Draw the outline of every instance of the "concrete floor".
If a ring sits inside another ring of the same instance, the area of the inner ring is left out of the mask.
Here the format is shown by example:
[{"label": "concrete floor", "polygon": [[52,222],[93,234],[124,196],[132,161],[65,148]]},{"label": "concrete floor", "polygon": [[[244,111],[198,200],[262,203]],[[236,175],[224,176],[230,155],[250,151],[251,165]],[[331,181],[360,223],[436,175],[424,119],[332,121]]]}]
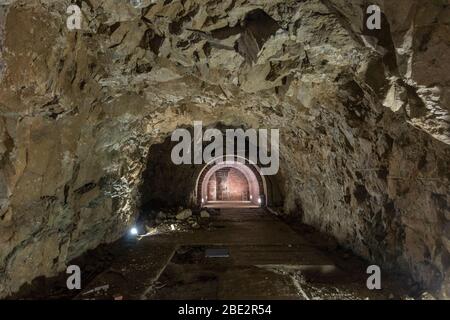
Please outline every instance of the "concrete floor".
[{"label": "concrete floor", "polygon": [[[275,216],[260,208],[219,209],[220,213],[208,219],[207,227],[187,232],[173,232],[146,237],[137,242],[130,242],[123,255],[117,258],[109,269],[103,272],[87,285],[77,299],[183,299],[372,299],[383,299],[401,296],[389,283],[383,282],[383,290],[374,292],[366,289],[365,264],[348,263],[343,265],[328,252],[322,252],[310,243],[299,233]],[[209,258],[204,255],[207,249],[226,249],[230,257]],[[107,290],[89,293],[91,289],[109,285]]]}]

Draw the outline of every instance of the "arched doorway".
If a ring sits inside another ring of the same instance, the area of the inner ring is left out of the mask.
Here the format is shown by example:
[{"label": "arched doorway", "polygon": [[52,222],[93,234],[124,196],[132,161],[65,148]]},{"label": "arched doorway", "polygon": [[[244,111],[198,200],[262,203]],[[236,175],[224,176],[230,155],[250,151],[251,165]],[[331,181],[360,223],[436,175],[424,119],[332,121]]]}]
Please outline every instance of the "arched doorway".
[{"label": "arched doorway", "polygon": [[214,161],[204,167],[197,180],[196,191],[198,205],[203,207],[240,206],[266,206],[266,185],[264,177],[259,172],[259,168],[252,164],[247,163],[244,161],[239,161],[235,158],[234,160],[220,161]]}]

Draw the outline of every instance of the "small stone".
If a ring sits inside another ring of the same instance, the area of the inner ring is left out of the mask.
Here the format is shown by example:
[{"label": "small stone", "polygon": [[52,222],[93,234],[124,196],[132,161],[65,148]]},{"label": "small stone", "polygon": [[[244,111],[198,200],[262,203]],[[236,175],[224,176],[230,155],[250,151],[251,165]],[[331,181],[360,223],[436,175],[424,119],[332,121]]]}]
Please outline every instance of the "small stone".
[{"label": "small stone", "polygon": [[188,209],[184,209],[186,210],[183,210],[176,215],[176,219],[179,220],[185,220],[190,217],[192,216],[192,210]]},{"label": "small stone", "polygon": [[210,218],[210,215],[206,210],[202,210],[200,213],[200,217],[203,218]]},{"label": "small stone", "polygon": [[422,292],[421,299],[422,300],[436,300],[436,298],[428,292],[424,292],[423,294]]},{"label": "small stone", "polygon": [[191,228],[198,229],[200,228],[200,225],[196,222],[191,225],[193,227]]}]

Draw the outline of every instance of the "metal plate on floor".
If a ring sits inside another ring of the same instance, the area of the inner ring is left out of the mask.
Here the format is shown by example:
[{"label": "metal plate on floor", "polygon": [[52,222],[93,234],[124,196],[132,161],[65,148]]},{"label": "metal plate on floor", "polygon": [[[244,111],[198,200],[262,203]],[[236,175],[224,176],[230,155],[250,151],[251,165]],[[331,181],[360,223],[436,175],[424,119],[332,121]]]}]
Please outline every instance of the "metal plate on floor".
[{"label": "metal plate on floor", "polygon": [[229,250],[224,248],[211,248],[205,250],[205,257],[210,258],[227,258],[231,255],[229,255]]}]

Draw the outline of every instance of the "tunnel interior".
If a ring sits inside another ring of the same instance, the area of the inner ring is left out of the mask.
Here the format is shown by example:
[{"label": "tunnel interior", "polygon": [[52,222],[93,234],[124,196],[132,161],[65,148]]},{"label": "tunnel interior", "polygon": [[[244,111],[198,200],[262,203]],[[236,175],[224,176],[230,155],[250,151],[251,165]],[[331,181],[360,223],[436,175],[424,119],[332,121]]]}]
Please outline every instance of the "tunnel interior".
[{"label": "tunnel interior", "polygon": [[[37,280],[40,291],[53,276],[65,280],[52,290],[83,299],[83,294],[112,281],[132,299],[196,297],[228,299],[255,298],[319,299],[324,298],[348,298],[428,298],[450,299],[450,54],[449,1],[374,1],[371,14],[366,0],[242,1],[175,0],[109,1],[72,1],[73,15],[68,10],[69,1],[33,0],[10,0],[0,3],[0,299],[16,294]],[[197,163],[196,147],[206,151],[211,141],[205,138],[207,129],[225,135],[227,130],[278,130],[279,164],[273,174],[264,174],[271,164],[251,157],[252,150],[262,154],[267,145],[246,143]],[[90,277],[84,288],[66,293],[66,270],[77,259]],[[190,136],[189,163],[177,164],[172,157],[180,142],[172,139],[179,129]],[[379,291],[366,288],[368,266],[379,266],[388,289]],[[89,264],[107,261],[99,272],[90,272]],[[118,249],[111,255],[102,253],[101,246]],[[111,285],[106,297],[121,296]],[[379,12],[380,28],[369,25]],[[204,124],[199,137],[196,133],[196,123]],[[69,19],[81,18],[75,30]],[[160,275],[165,282],[164,289],[157,284]],[[347,284],[359,294],[344,291]],[[346,273],[341,279],[337,270]]]}]

